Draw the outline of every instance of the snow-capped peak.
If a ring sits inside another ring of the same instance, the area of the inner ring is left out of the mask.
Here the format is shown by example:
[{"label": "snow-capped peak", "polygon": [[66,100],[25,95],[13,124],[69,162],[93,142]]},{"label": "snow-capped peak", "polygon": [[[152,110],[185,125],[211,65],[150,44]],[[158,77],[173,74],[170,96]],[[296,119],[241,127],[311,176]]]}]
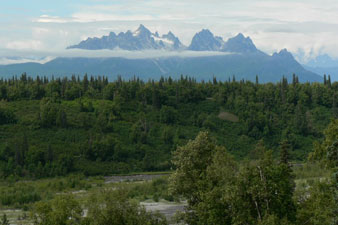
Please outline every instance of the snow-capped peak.
[{"label": "snow-capped peak", "polygon": [[140,24],[137,30],[133,32],[133,36],[135,37],[143,34],[147,35],[147,34],[151,33],[144,25]]}]

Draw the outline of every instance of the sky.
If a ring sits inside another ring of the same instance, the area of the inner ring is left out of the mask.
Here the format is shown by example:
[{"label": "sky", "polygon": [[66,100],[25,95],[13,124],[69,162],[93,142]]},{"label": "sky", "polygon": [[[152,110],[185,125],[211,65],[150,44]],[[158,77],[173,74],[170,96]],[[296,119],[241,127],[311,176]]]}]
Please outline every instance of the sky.
[{"label": "sky", "polygon": [[[70,56],[74,52],[64,49],[68,46],[75,44],[89,37],[100,37],[112,31],[119,32],[130,30],[136,30],[139,24],[143,24],[153,32],[157,31],[161,34],[172,31],[185,45],[189,45],[194,34],[202,29],[207,28],[216,35],[222,37],[226,40],[240,32],[246,36],[250,36],[257,48],[269,54],[286,48],[303,61],[313,58],[321,54],[327,54],[334,58],[338,58],[338,0],[332,0],[231,0],[172,0],[168,1],[156,0],[121,0],[115,1],[97,0],[0,0],[0,58],[10,57],[13,61],[18,57],[34,58],[47,57],[42,60],[64,55]],[[86,50],[83,54],[90,56],[90,52]],[[105,50],[104,55],[110,55]]]}]

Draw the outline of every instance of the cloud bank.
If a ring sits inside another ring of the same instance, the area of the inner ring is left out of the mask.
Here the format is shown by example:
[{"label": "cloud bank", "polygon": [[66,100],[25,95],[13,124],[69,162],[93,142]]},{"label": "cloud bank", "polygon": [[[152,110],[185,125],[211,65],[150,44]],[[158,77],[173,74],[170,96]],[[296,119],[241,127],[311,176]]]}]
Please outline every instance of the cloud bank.
[{"label": "cloud bank", "polygon": [[131,59],[152,58],[175,57],[195,57],[208,56],[225,55],[234,54],[236,53],[220,52],[211,52],[205,51],[201,52],[193,51],[176,51],[154,50],[137,51],[115,50],[92,50],[72,49],[67,50],[55,51],[41,51],[19,50],[10,51],[6,50],[0,50],[0,65],[5,65],[19,63],[33,62],[42,64],[50,61],[58,57],[79,57],[98,58],[121,57]]},{"label": "cloud bank", "polygon": [[[178,0],[167,1],[147,0],[125,0],[121,1],[91,0],[77,0],[71,1],[61,0],[55,3],[39,0],[26,1],[18,0],[13,0],[9,2],[2,2],[0,12],[0,46],[3,50],[1,54],[18,51],[23,51],[26,55],[20,55],[27,58],[27,56],[37,52],[49,54],[42,57],[53,57],[68,53],[62,50],[68,46],[75,44],[89,37],[99,37],[107,34],[111,31],[118,32],[129,30],[135,30],[141,23],[154,32],[166,33],[170,30],[178,36],[185,45],[189,45],[194,34],[204,28],[208,28],[216,35],[226,39],[235,35],[240,32],[251,37],[258,48],[270,54],[281,49],[286,48],[297,55],[302,55],[302,60],[307,60],[325,52],[333,57],[338,57],[338,45],[337,41],[338,31],[338,2],[334,0],[287,0],[283,1],[273,0],[239,0],[235,1],[213,0],[208,1],[196,0],[188,0],[184,1]],[[12,6],[19,5],[21,9]]]}]

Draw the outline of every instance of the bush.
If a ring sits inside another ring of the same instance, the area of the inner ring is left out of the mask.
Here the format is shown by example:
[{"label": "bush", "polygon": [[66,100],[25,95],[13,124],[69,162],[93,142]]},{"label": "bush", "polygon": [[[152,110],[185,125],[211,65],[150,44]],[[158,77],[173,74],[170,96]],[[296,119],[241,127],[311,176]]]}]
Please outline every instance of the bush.
[{"label": "bush", "polygon": [[120,189],[113,191],[109,191],[98,194],[92,195],[89,200],[87,207],[88,209],[88,213],[86,217],[84,217],[84,211],[79,202],[75,199],[73,195],[60,195],[48,202],[40,202],[35,205],[32,217],[35,225],[66,225],[70,224],[85,225],[119,225],[123,224],[128,225],[168,225],[165,217],[158,214],[154,214],[146,212],[145,208],[134,202],[128,200],[126,192]]},{"label": "bush", "polygon": [[129,201],[127,197],[127,192],[121,189],[116,190],[118,191],[112,191],[104,192],[99,195],[95,195],[91,197],[88,208],[89,208],[87,221],[92,225],[118,225],[122,224],[129,225],[166,225],[167,223],[165,217],[159,214],[154,214],[146,211],[144,207],[141,206],[135,202]]},{"label": "bush", "polygon": [[13,112],[7,109],[1,108],[0,109],[0,125],[16,123],[17,121],[15,116]]},{"label": "bush", "polygon": [[33,203],[41,200],[41,196],[40,195],[34,187],[27,185],[22,184],[19,186],[17,186],[13,188],[6,188],[0,191],[0,202],[2,206],[10,206],[21,207],[25,205],[26,204]]}]

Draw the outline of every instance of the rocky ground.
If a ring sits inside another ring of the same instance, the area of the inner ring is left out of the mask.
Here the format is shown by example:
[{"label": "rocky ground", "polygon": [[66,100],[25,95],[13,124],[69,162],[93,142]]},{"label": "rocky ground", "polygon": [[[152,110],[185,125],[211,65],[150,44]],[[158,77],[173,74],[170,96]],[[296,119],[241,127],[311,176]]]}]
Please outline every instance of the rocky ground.
[{"label": "rocky ground", "polygon": [[144,174],[140,174],[142,175],[136,175],[118,176],[111,176],[105,177],[105,183],[112,183],[125,182],[142,181],[148,181],[161,177],[169,175],[167,174],[148,174],[150,175]]}]

